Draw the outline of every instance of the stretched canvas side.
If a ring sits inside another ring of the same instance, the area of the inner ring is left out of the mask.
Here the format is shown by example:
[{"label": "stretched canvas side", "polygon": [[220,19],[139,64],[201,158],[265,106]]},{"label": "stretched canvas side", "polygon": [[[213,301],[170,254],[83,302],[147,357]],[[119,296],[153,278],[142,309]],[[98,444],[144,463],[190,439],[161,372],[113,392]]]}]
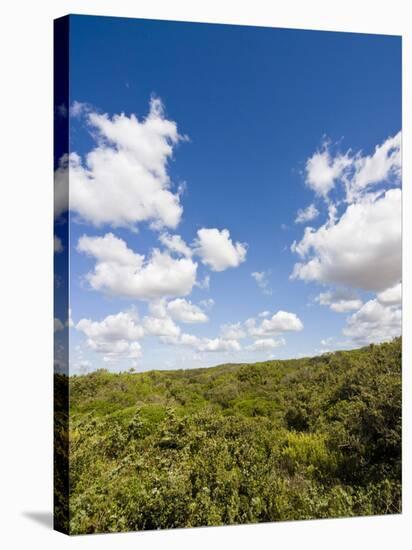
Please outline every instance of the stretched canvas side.
[{"label": "stretched canvas side", "polygon": [[68,535],[69,529],[69,386],[68,382],[69,370],[68,352],[69,348],[69,232],[68,197],[69,192],[67,162],[69,146],[69,16],[54,20],[54,172],[55,176],[54,193],[54,386],[54,528]]}]

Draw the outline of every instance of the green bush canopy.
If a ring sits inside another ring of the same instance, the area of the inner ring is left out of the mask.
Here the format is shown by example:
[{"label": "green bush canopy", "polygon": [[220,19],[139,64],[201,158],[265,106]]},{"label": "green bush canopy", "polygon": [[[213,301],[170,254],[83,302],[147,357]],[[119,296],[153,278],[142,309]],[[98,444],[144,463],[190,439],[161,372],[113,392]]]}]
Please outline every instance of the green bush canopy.
[{"label": "green bush canopy", "polygon": [[[210,368],[187,370],[113,373],[103,370],[67,379],[56,374],[56,394],[70,390],[70,418],[68,436],[70,533],[75,534],[293,520],[396,513],[401,512],[401,338],[391,342],[350,351],[340,351],[316,357],[251,364],[228,364]],[[64,441],[68,423],[56,425],[58,443]]]}]

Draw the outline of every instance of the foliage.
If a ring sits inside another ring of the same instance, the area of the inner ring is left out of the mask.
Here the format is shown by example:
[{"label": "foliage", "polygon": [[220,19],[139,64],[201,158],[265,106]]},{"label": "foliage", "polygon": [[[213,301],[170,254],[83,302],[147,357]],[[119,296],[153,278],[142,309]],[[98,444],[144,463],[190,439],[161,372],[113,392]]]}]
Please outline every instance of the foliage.
[{"label": "foliage", "polygon": [[76,534],[179,527],[395,513],[401,512],[401,339],[389,343],[298,360],[272,361],[247,365],[226,365],[205,369],[166,371],[110,373],[104,370],[70,378],[70,532]]}]

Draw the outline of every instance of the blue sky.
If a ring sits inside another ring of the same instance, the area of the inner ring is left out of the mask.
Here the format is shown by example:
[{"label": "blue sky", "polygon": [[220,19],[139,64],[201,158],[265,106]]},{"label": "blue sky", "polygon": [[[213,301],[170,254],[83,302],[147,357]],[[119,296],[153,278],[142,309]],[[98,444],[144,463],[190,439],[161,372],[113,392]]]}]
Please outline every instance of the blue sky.
[{"label": "blue sky", "polygon": [[[182,368],[307,355],[388,339],[400,333],[400,197],[401,43],[400,37],[76,16],[70,16],[70,162],[56,168],[56,187],[62,174],[70,173],[70,298],[72,322],[58,314],[56,340],[70,327],[70,370],[74,373],[104,367],[112,370]],[[165,244],[173,236],[186,245],[185,252],[173,250]],[[69,244],[63,241],[55,253],[57,264]],[[149,274],[167,279],[153,289]],[[150,270],[137,280],[134,269]],[[170,261],[171,277],[160,263]],[[159,189],[158,202],[152,203],[153,189]],[[162,261],[153,260],[153,249],[158,249]],[[152,126],[145,123],[151,109]]]}]

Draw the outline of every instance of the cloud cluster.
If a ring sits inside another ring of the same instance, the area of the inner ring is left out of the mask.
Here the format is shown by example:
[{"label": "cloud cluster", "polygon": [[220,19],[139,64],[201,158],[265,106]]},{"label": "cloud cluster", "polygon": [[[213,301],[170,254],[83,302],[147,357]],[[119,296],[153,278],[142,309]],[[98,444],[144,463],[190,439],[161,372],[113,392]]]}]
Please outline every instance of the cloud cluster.
[{"label": "cloud cluster", "polygon": [[176,235],[171,235],[166,232],[160,235],[159,238],[160,242],[170,251],[181,255],[187,257],[192,257],[192,251],[188,245],[185,242],[180,235],[174,234]]},{"label": "cloud cluster", "polygon": [[144,336],[144,331],[135,312],[120,312],[115,315],[109,315],[101,321],[94,321],[84,318],[77,323],[76,329],[86,334],[88,347],[97,353],[102,354],[107,361],[123,358],[138,359],[141,355],[141,344],[137,341]]},{"label": "cloud cluster", "polygon": [[401,283],[398,284],[383,291],[377,294],[377,298],[380,303],[387,306],[401,305],[402,299],[402,292]]},{"label": "cloud cluster", "polygon": [[301,241],[292,245],[292,251],[296,252],[304,261],[295,264],[292,277],[306,281],[337,284],[373,291],[381,291],[398,283],[401,277],[401,190],[391,189],[381,195],[369,197],[368,196],[356,203],[349,205],[337,223],[327,223],[316,229],[307,227]]},{"label": "cloud cluster", "polygon": [[199,340],[196,346],[197,351],[202,352],[234,352],[242,350],[240,344],[236,340],[230,339],[215,338],[213,339],[207,338],[199,339]]},{"label": "cloud cluster", "polygon": [[272,338],[264,338],[262,339],[258,339],[254,341],[251,345],[247,347],[248,350],[255,351],[266,351],[274,349],[280,346],[285,345],[286,341],[282,338],[276,340]]},{"label": "cloud cluster", "polygon": [[[234,353],[242,351],[265,352],[286,344],[281,335],[286,332],[303,330],[303,324],[295,314],[283,311],[279,311],[271,317],[262,320],[250,319],[243,323],[238,323],[222,325],[220,334],[213,338],[197,336],[183,331],[175,320],[184,323],[204,322],[208,318],[199,307],[184,299],[171,300],[159,299],[149,303],[148,314],[140,320],[135,310],[109,315],[101,321],[93,321],[89,319],[81,319],[75,326],[77,330],[85,334],[87,347],[102,355],[105,362],[123,359],[137,360],[141,355],[141,340],[146,337],[156,337],[164,344],[174,346],[183,346],[191,349],[197,353]],[[238,340],[251,337],[254,341],[243,348]]]},{"label": "cloud cluster", "polygon": [[[108,233],[101,237],[82,236],[77,243],[77,251],[91,257],[96,261],[94,271],[87,273],[86,278],[92,288],[116,296],[146,300],[151,300],[162,297],[176,297],[189,295],[195,284],[202,288],[209,288],[209,279],[207,275],[201,283],[196,281],[198,263],[193,260],[193,254],[200,256],[202,261],[211,266],[214,271],[222,271],[229,267],[235,267],[245,259],[246,249],[239,243],[233,244],[226,229],[220,231],[216,229],[202,229],[197,232],[203,244],[196,243],[193,252],[179,235],[161,234],[160,239],[168,251],[153,249],[149,258],[135,252],[129,248],[126,242],[112,233]],[[217,235],[217,249],[213,248],[212,242]],[[211,242],[208,242],[208,235],[213,235]]]},{"label": "cloud cluster", "polygon": [[402,315],[400,307],[384,305],[378,299],[374,299],[367,302],[355,313],[347,319],[347,324],[343,331],[344,335],[350,338],[355,342],[360,345],[371,343],[377,343],[390,340],[395,337],[400,335],[401,331],[401,327]]},{"label": "cloud cluster", "polygon": [[94,237],[84,236],[79,239],[77,250],[94,258],[96,262],[94,271],[87,273],[86,278],[93,289],[102,291],[108,294],[130,298],[149,300],[165,296],[184,296],[190,293],[196,280],[197,263],[188,258],[173,258],[169,253],[154,249],[149,259],[132,251],[123,240],[110,233],[100,237]]},{"label": "cloud cluster", "polygon": [[208,321],[208,317],[201,309],[201,308],[182,298],[178,298],[167,303],[167,310],[171,317],[178,321],[185,323],[203,323]]},{"label": "cloud cluster", "polygon": [[343,155],[338,155],[331,157],[327,143],[324,143],[322,149],[309,158],[306,163],[306,183],[316,194],[321,196],[326,197],[335,184],[342,176],[346,168],[351,165],[351,160],[347,154]]},{"label": "cloud cluster", "polygon": [[353,173],[346,179],[348,200],[352,202],[371,186],[388,181],[399,182],[401,175],[401,132],[385,140],[381,145],[376,146],[374,153],[369,156],[356,155],[353,161]]},{"label": "cloud cluster", "polygon": [[139,222],[148,221],[158,227],[177,227],[182,214],[179,193],[172,191],[172,185],[168,173],[168,162],[172,156],[174,148],[182,139],[178,132],[176,123],[166,118],[160,99],[151,99],[149,113],[145,119],[140,120],[133,114],[129,116],[123,114],[111,116],[97,113],[88,107],[77,111],[84,116],[96,145],[83,159],[76,153],[72,153],[61,160],[55,179],[56,216],[67,209],[67,181],[70,174],[70,209],[79,215],[82,220],[97,226],[108,223],[114,227],[135,227]]},{"label": "cloud cluster", "polygon": [[303,323],[295,313],[288,312],[280,310],[275,314],[268,318],[264,318],[260,323],[253,318],[249,319],[245,322],[245,326],[250,336],[255,337],[265,337],[276,336],[285,332],[295,332],[303,330]]},{"label": "cloud cluster", "polygon": [[394,136],[389,137],[382,144],[377,145],[373,154],[364,156],[361,152],[353,153],[349,151],[344,154],[339,153],[333,156],[330,151],[330,144],[325,142],[320,151],[315,152],[306,162],[306,183],[316,194],[325,197],[335,186],[338,181],[342,182],[345,188],[347,202],[353,202],[360,198],[370,187],[386,181],[399,182],[401,173],[401,131]]},{"label": "cloud cluster", "polygon": [[145,334],[153,336],[164,337],[178,337],[181,333],[181,329],[171,318],[166,315],[162,316],[148,316],[143,319]]},{"label": "cloud cluster", "polygon": [[[398,187],[401,176],[401,132],[376,146],[373,154],[365,155],[360,152],[331,155],[329,143],[325,143],[322,149],[309,158],[306,164],[306,184],[325,199],[329,212],[329,219],[318,228],[306,228],[302,239],[291,246],[292,251],[299,255],[301,261],[295,264],[291,278],[344,287],[320,293],[315,300],[321,305],[325,305],[337,313],[356,311],[347,318],[343,334],[358,344],[384,341],[399,335],[401,330],[401,192]],[[363,303],[353,288],[376,293],[376,297]],[[332,200],[330,196],[332,190],[340,183],[344,199]]]}]

